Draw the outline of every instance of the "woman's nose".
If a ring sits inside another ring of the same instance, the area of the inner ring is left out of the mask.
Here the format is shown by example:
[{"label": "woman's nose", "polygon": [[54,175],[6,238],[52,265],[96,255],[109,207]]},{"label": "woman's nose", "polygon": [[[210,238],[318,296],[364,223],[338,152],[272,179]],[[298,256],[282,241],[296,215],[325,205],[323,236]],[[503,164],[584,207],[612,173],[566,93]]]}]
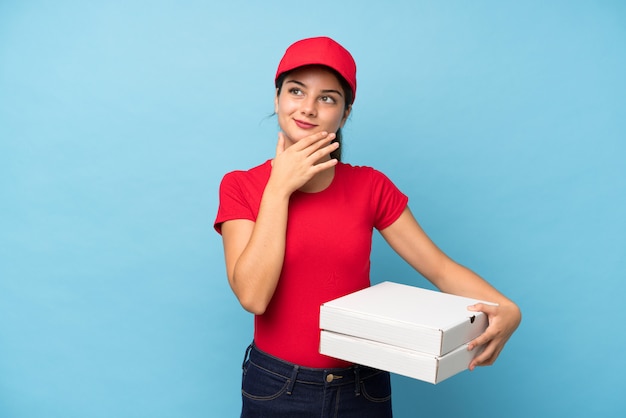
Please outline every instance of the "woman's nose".
[{"label": "woman's nose", "polygon": [[301,109],[301,113],[304,115],[311,116],[315,116],[316,114],[316,100],[313,98],[307,98],[302,102]]}]

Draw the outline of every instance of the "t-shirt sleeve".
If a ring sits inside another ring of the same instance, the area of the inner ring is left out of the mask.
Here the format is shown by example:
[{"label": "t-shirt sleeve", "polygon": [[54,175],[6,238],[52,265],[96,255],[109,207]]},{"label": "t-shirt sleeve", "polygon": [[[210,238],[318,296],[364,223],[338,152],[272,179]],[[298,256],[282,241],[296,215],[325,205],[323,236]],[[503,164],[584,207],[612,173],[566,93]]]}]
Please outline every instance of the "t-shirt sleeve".
[{"label": "t-shirt sleeve", "polygon": [[408,197],[400,191],[394,183],[386,176],[377,170],[373,170],[373,180],[372,195],[375,218],[374,225],[376,229],[381,230],[389,226],[398,219],[408,204]]},{"label": "t-shirt sleeve", "polygon": [[256,220],[254,211],[250,204],[249,199],[246,198],[246,194],[238,180],[238,172],[232,172],[225,175],[221,182],[219,190],[219,205],[217,215],[214,223],[214,227],[217,232],[221,234],[221,229],[222,223],[229,220],[240,219]]}]

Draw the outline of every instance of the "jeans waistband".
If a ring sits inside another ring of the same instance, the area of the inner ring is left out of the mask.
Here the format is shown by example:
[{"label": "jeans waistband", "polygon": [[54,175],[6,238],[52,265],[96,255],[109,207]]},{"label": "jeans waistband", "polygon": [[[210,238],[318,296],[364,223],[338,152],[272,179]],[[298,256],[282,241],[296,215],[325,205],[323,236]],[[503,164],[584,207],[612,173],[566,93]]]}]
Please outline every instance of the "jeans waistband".
[{"label": "jeans waistband", "polygon": [[264,352],[260,350],[252,343],[248,348],[244,360],[244,366],[247,359],[258,367],[268,370],[270,372],[291,380],[292,385],[297,382],[300,383],[330,386],[337,386],[349,384],[355,385],[358,391],[359,382],[382,372],[380,370],[365,366],[359,365],[355,365],[345,368],[332,368],[324,369],[303,367],[283,360]]}]

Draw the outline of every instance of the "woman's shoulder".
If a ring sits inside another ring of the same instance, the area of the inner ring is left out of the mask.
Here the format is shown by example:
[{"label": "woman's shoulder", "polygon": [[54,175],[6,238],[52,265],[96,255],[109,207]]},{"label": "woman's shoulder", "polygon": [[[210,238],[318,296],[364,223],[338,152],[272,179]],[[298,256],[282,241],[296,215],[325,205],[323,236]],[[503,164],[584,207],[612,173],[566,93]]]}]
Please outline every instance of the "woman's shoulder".
[{"label": "woman's shoulder", "polygon": [[353,187],[365,188],[374,191],[378,191],[378,192],[397,188],[394,182],[383,172],[373,167],[365,165],[353,165],[345,163],[338,163],[340,182]]},{"label": "woman's shoulder", "polygon": [[382,177],[386,177],[382,172],[378,170],[373,167],[365,165],[354,165],[346,163],[340,162],[337,166],[345,176],[353,177],[366,178],[364,177],[374,178],[382,176]]},{"label": "woman's shoulder", "polygon": [[266,161],[258,165],[248,169],[236,169],[229,172],[224,175],[224,177],[245,177],[254,176],[262,174],[271,170],[271,160],[266,160]]},{"label": "woman's shoulder", "polygon": [[268,160],[254,167],[247,169],[238,169],[231,171],[227,173],[223,176],[222,182],[235,181],[248,181],[266,178],[268,178],[271,171],[271,160]]},{"label": "woman's shoulder", "polygon": [[[234,170],[225,174],[222,179],[220,185],[220,189],[223,191],[229,190],[236,191],[239,193],[257,193],[263,190],[269,178],[271,171],[271,160],[268,160],[261,164],[246,170]],[[243,192],[247,190],[249,192]]]}]

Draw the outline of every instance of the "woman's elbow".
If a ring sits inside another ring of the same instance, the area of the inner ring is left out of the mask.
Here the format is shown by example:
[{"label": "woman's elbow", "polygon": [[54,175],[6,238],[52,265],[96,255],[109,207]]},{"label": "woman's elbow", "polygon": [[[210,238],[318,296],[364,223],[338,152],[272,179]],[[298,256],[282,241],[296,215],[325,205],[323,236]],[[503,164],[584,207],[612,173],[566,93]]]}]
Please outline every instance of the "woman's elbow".
[{"label": "woman's elbow", "polygon": [[269,303],[269,300],[267,300],[259,294],[260,292],[254,289],[242,289],[231,283],[234,292],[241,306],[247,311],[256,315],[262,315],[265,311]]},{"label": "woman's elbow", "polygon": [[253,314],[258,315],[262,315],[266,312],[267,304],[257,298],[253,297],[242,297],[238,296],[238,299],[242,307],[247,311]]}]

